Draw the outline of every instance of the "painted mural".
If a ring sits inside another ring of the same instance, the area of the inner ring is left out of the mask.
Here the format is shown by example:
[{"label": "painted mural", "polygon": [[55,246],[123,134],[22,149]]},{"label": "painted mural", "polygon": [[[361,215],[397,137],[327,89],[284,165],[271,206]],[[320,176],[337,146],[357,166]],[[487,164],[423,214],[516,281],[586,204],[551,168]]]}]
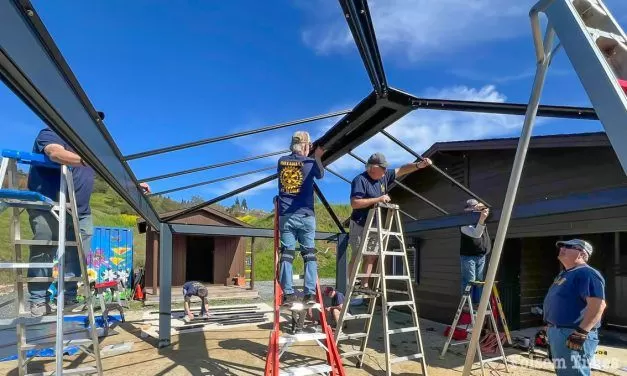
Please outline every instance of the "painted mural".
[{"label": "painted mural", "polygon": [[95,227],[87,262],[88,266],[88,275],[90,280],[99,283],[116,280],[119,280],[124,288],[121,294],[121,299],[127,299],[131,294],[133,267],[133,233],[131,229],[124,228]]}]

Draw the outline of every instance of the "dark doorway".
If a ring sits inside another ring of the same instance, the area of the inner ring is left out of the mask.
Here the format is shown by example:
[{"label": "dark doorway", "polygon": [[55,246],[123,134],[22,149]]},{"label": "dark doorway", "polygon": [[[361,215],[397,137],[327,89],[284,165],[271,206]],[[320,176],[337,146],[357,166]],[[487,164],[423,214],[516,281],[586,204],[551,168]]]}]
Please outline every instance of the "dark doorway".
[{"label": "dark doorway", "polygon": [[214,283],[214,278],[213,271],[214,267],[213,263],[214,257],[214,239],[211,237],[193,236],[189,236],[187,240],[186,271],[186,280],[189,281],[193,280],[203,282]]},{"label": "dark doorway", "polygon": [[496,284],[505,316],[510,330],[515,330],[519,329],[521,324],[520,320],[521,290],[520,278],[521,272],[521,253],[522,245],[520,239],[507,239],[504,244],[497,277],[498,283]]}]

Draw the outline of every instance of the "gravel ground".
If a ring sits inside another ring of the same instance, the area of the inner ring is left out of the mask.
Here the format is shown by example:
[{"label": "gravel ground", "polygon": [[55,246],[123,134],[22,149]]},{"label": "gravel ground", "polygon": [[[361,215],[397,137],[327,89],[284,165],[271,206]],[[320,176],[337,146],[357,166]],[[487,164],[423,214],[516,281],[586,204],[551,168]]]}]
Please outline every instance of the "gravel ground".
[{"label": "gravel ground", "polygon": [[15,316],[15,310],[14,301],[16,294],[12,292],[0,295],[0,319],[7,318],[11,318]]},{"label": "gravel ground", "polygon": [[[264,302],[268,301],[272,301],[274,292],[273,291],[273,281],[255,281],[255,289],[259,292],[260,298]],[[329,286],[327,285],[335,286],[335,278],[321,278],[319,283],[323,286]],[[302,290],[302,281],[297,281],[294,285],[297,290]]]}]

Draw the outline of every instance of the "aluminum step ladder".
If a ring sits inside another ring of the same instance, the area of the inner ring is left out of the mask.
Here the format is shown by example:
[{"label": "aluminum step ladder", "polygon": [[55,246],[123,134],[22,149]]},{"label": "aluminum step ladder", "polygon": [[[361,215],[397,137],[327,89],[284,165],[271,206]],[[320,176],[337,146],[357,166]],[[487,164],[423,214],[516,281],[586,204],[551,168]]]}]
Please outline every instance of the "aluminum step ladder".
[{"label": "aluminum step ladder", "polygon": [[[356,365],[360,368],[363,364],[378,298],[381,297],[381,308],[386,366],[386,375],[392,375],[392,365],[400,362],[419,359],[421,363],[423,376],[428,375],[413,288],[400,214],[399,205],[379,203],[369,210],[355,262],[347,289],[345,303],[342,308],[335,332],[336,342],[359,339],[359,350],[341,352],[340,357],[345,358],[357,358]],[[392,336],[400,333],[415,333],[417,352],[402,356],[392,356],[391,351]],[[374,281],[372,293],[356,288],[358,278],[368,277],[368,275],[360,272],[364,256],[377,256],[377,267],[370,276]],[[396,307],[407,307],[411,313],[411,324],[403,327],[395,328],[390,328],[389,312]],[[387,275],[385,265],[390,256],[402,257],[403,275]],[[365,314],[352,314],[348,313],[351,301],[358,298],[369,299],[368,307]],[[343,331],[343,326],[346,321],[363,321],[363,330],[353,333],[347,333]],[[400,300],[390,300],[388,296],[388,286],[390,282],[403,284],[405,288],[395,288],[395,294],[403,296]],[[399,246],[396,250],[387,250],[391,238],[395,239]],[[369,237],[374,237],[375,241],[368,241]]]},{"label": "aluminum step ladder", "polygon": [[[0,269],[10,269],[15,271],[16,313],[15,319],[0,319],[0,327],[16,326],[17,334],[18,376],[27,375],[27,365],[34,357],[27,357],[27,352],[31,350],[54,347],[56,360],[56,368],[54,372],[45,374],[61,375],[65,374],[80,375],[97,374],[102,376],[102,369],[97,331],[91,299],[91,294],[78,220],[76,201],[71,169],[66,166],[61,166],[51,161],[45,155],[3,150],[0,168],[0,188],[7,182],[7,189],[0,189],[0,209],[11,208],[10,228],[14,258],[14,262],[0,262]],[[59,201],[55,202],[37,192],[19,190],[17,163],[44,166],[59,171],[60,181]],[[82,282],[88,310],[89,328],[87,338],[82,338],[85,332],[80,333],[64,332],[64,283],[69,281]],[[59,221],[58,240],[25,240],[21,238],[20,217],[24,210],[38,210],[48,212]],[[28,282],[44,282],[57,283],[58,294],[56,315],[50,316],[33,317],[26,306],[25,295]],[[70,346],[77,346],[85,353],[95,358],[96,367],[83,366],[74,368],[63,368],[63,352]],[[57,248],[56,258],[57,262],[23,262],[22,246],[47,246]],[[56,323],[56,340],[52,342],[28,343],[26,337],[26,326]],[[59,277],[65,275],[64,266],[66,247],[77,247],[82,277]],[[57,277],[28,277],[23,271],[32,268],[53,269],[58,268]],[[66,225],[68,210],[73,224],[75,242],[66,240]]]},{"label": "aluminum step ladder", "polygon": [[[315,375],[342,376],[346,375],[333,335],[331,327],[328,326],[319,279],[316,283],[315,304],[308,304],[296,302],[288,306],[283,305],[283,292],[279,282],[279,253],[280,248],[278,210],[277,201],[275,201],[274,236],[274,257],[275,271],[274,294],[274,316],[273,327],[270,336],[264,376],[296,376]],[[281,368],[280,359],[287,351],[290,346],[296,343],[315,341],[326,353],[326,362],[315,364],[306,364]],[[310,309],[320,311],[321,332],[305,333],[301,332],[283,333],[280,324],[281,310],[291,312],[292,322],[292,332],[295,325],[302,326],[306,313]],[[293,277],[300,280],[299,276]]]},{"label": "aluminum step ladder", "polygon": [[[450,346],[461,345],[468,344],[470,340],[453,341],[454,332],[458,329],[458,323],[463,312],[467,312],[470,316],[472,330],[482,330],[482,328],[477,327],[475,323],[477,312],[474,311],[471,295],[471,290],[473,285],[480,286],[484,283],[471,282],[466,286],[453,321],[449,329],[449,333],[439,358],[443,359]],[[480,347],[477,347],[477,354],[481,370],[483,376],[485,376],[485,364],[491,362],[498,361],[502,361],[505,366],[506,372],[509,372],[508,364],[502,343],[497,323],[494,317],[492,303],[488,301],[488,307],[486,311],[486,317],[489,317],[489,321],[492,333],[494,333],[498,348],[499,355],[491,358],[484,359]],[[462,329],[468,331],[468,324]],[[506,328],[505,322],[503,321],[504,328]]]},{"label": "aluminum step ladder", "polygon": [[[547,69],[556,50],[561,46],[567,55],[587,94],[604,128],[625,172],[627,173],[627,93],[627,36],[602,0],[541,0],[532,8],[530,14],[535,47],[538,61],[538,70],[530,107],[536,107],[543,87]],[[548,24],[544,42],[542,39],[540,24],[538,15],[541,11],[547,16]],[[552,45],[556,35],[560,43],[554,50]],[[531,116],[532,125],[535,117],[535,112]]]}]

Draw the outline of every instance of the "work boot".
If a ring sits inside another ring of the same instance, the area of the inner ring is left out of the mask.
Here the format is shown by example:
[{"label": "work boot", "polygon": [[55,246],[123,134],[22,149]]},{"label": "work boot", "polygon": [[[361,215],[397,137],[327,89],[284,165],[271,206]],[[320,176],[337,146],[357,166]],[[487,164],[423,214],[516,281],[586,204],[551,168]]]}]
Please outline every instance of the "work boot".
[{"label": "work boot", "polygon": [[316,300],[314,296],[315,295],[310,294],[306,294],[303,299],[303,303],[308,305],[312,305],[316,304]]},{"label": "work boot", "polygon": [[51,314],[56,311],[56,307],[53,307],[50,303],[46,302],[42,302],[40,303],[31,303],[30,306],[30,311],[32,316],[35,317],[39,317]]},{"label": "work boot", "polygon": [[297,296],[294,294],[288,294],[284,296],[284,299],[283,306],[292,306],[292,304],[297,302],[298,300]]}]

